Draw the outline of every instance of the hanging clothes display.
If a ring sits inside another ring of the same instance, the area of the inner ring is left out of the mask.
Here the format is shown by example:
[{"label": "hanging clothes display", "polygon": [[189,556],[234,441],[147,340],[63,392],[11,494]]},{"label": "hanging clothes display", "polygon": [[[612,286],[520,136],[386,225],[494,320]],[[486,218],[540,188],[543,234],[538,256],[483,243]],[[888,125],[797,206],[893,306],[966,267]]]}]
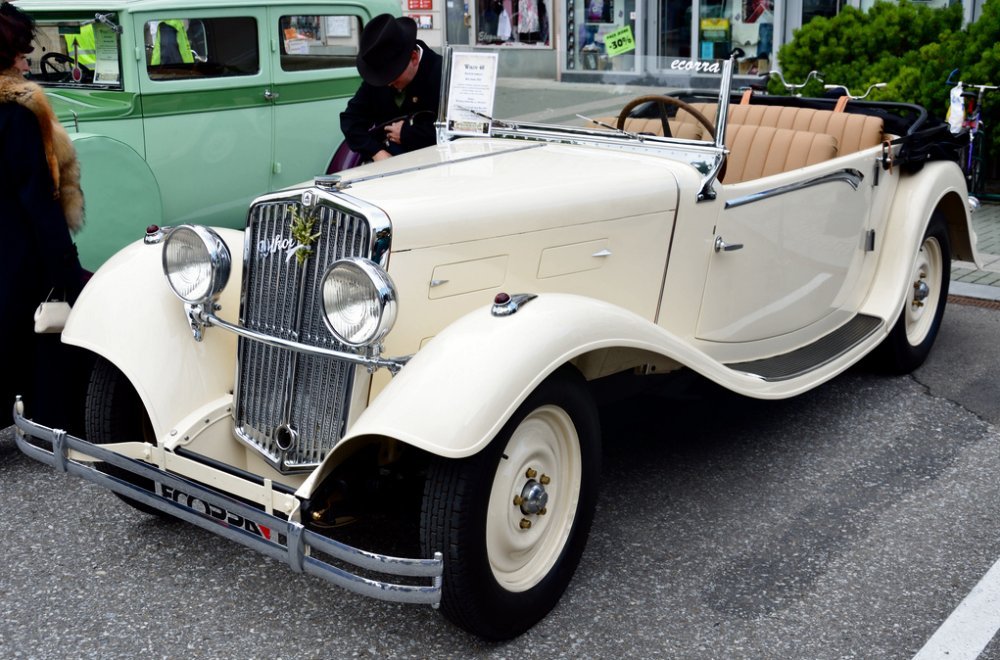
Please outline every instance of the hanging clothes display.
[{"label": "hanging clothes display", "polygon": [[518,0],[518,31],[521,42],[528,43],[533,43],[540,40],[540,24],[537,0]]}]

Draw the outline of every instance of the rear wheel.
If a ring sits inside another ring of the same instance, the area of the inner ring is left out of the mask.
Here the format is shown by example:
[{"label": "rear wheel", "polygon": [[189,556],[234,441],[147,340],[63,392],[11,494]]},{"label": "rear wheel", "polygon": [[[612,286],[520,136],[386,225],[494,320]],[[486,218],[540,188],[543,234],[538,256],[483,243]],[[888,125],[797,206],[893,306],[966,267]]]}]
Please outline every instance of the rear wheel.
[{"label": "rear wheel", "polygon": [[595,508],[600,458],[599,425],[595,407],[582,377],[571,368],[564,368],[545,381],[531,394],[485,450],[465,459],[434,459],[425,486],[421,523],[421,537],[424,553],[445,552],[442,613],[463,629],[488,639],[500,640],[517,636],[542,619],[559,600],[574,572],[584,548]]},{"label": "rear wheel", "polygon": [[950,281],[950,247],[945,220],[939,212],[934,212],[915,258],[906,292],[903,309],[895,325],[879,349],[884,366],[892,373],[909,373],[921,365],[929,354],[938,333],[946,304]]},{"label": "rear wheel", "polygon": [[[87,391],[85,420],[87,440],[95,444],[104,444],[127,441],[142,441],[155,445],[155,439],[149,418],[136,391],[123,373],[106,360],[99,358],[94,366]],[[119,468],[102,462],[94,466],[101,471],[153,492],[154,481],[136,476]],[[163,512],[130,498],[116,493],[118,497],[131,506],[147,514],[166,516]]]}]

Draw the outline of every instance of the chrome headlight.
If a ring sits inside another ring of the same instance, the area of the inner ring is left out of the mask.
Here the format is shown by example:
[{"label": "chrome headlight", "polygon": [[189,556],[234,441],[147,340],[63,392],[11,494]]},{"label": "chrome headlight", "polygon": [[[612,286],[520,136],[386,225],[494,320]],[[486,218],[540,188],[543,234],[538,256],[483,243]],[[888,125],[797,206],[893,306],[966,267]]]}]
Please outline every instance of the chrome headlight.
[{"label": "chrome headlight", "polygon": [[322,300],[324,315],[328,327],[338,340],[349,346],[365,346],[379,343],[391,329],[395,321],[397,305],[397,297],[394,285],[386,272],[369,260],[353,257],[336,261],[327,270],[322,281]]},{"label": "chrome headlight", "polygon": [[172,230],[164,242],[162,256],[162,267],[171,289],[183,302],[191,304],[203,304],[215,299],[226,285],[231,271],[231,254],[228,247],[217,233],[206,227],[187,225],[181,225]]}]

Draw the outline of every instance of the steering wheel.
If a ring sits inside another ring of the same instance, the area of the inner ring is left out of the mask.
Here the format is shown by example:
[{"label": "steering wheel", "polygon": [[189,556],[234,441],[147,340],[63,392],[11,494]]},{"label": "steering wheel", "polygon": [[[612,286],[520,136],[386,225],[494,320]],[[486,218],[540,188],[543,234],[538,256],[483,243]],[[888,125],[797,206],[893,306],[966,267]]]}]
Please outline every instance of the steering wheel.
[{"label": "steering wheel", "polygon": [[659,116],[662,125],[664,137],[671,137],[667,114],[666,106],[671,105],[692,115],[708,132],[714,140],[715,136],[715,128],[709,120],[699,111],[688,103],[677,98],[663,95],[645,95],[634,98],[624,106],[618,117],[617,128],[623,131],[627,119],[632,111],[637,107],[643,104],[652,102],[658,104],[659,110]]},{"label": "steering wheel", "polygon": [[[72,70],[74,62],[72,58],[58,51],[51,51],[44,54],[41,58],[39,64],[42,76],[47,79],[51,79],[60,82],[65,82],[72,79]],[[84,72],[84,78],[89,71],[84,65],[80,65],[80,69]]]}]

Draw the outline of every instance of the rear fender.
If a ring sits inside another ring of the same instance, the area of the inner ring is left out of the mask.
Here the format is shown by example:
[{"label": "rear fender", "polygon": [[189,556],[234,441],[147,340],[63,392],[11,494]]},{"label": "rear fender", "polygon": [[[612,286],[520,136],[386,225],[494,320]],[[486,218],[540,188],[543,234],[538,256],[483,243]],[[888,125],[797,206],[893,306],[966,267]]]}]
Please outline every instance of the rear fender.
[{"label": "rear fender", "polygon": [[940,161],[926,164],[918,175],[904,178],[899,185],[887,224],[878,266],[872,289],[860,312],[888,319],[884,331],[891,330],[906,298],[912,266],[933,213],[938,210],[945,218],[953,258],[982,264],[975,247],[975,233],[971,225],[965,194],[966,185],[960,169],[952,162]]},{"label": "rear fender", "polygon": [[[74,306],[62,336],[64,342],[86,349],[106,359],[118,368],[134,386],[148,413],[157,438],[165,438],[185,418],[206,404],[231,394],[235,377],[236,335],[217,328],[206,328],[202,342],[195,341],[182,303],[169,288],[161,266],[162,243],[150,246],[139,241],[128,246],[105,263],[86,286]],[[218,313],[223,319],[236,323],[239,311],[239,298],[242,274],[243,232],[227,229],[216,229],[231,250],[233,259],[231,277],[219,301],[223,308]]]}]

